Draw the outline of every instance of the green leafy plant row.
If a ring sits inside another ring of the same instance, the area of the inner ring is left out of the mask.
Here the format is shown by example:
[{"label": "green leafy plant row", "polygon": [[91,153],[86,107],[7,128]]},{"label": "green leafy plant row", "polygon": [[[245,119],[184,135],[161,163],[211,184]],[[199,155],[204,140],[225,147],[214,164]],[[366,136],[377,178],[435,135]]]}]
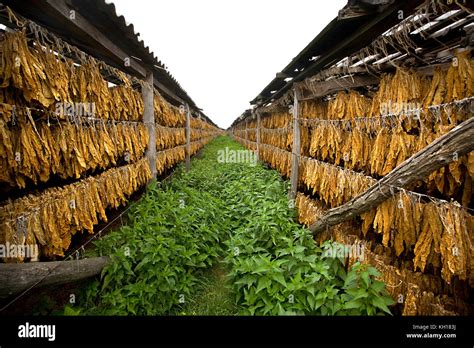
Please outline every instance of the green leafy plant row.
[{"label": "green leafy plant row", "polygon": [[129,223],[96,243],[98,254],[112,256],[112,261],[105,269],[100,280],[93,282],[88,288],[80,309],[80,314],[147,315],[180,313],[187,300],[192,297],[204,272],[222,258],[230,271],[228,275],[240,314],[259,315],[309,314],[324,315],[372,315],[390,313],[388,306],[393,303],[386,293],[384,284],[377,280],[377,271],[372,267],[356,264],[347,272],[343,258],[329,257],[326,251],[334,245],[331,241],[319,246],[315,245],[311,233],[295,222],[295,210],[289,204],[287,197],[287,182],[283,181],[278,173],[250,163],[222,163],[217,161],[218,149],[243,150],[241,146],[227,137],[219,137],[205,147],[201,158],[193,160],[191,171],[186,173],[181,170],[168,186],[159,189],[154,183],[143,198],[130,209]]},{"label": "green leafy plant row", "polygon": [[227,198],[227,203],[239,221],[226,243],[228,248],[225,260],[231,267],[231,275],[236,292],[237,302],[242,304],[243,314],[258,315],[310,314],[321,315],[371,315],[390,313],[388,306],[394,303],[386,293],[384,284],[376,279],[379,275],[375,268],[357,263],[347,273],[344,257],[331,257],[330,250],[334,250],[333,242],[326,242],[320,248],[316,245],[310,232],[295,222],[296,213],[289,203],[287,197],[288,184],[281,179],[277,172],[265,169],[260,166],[241,166],[231,171],[226,175],[234,177],[223,188],[223,193]]}]

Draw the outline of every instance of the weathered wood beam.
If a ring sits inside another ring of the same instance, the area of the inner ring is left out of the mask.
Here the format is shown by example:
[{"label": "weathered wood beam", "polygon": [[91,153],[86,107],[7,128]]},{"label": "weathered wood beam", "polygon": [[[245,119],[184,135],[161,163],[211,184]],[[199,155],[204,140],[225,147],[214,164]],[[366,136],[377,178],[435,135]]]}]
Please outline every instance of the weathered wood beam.
[{"label": "weathered wood beam", "polygon": [[257,141],[257,161],[261,160],[260,159],[260,141],[261,143],[260,136],[260,123],[261,121],[260,112],[257,110],[253,112],[255,112],[257,117],[256,139]]},{"label": "weathered wood beam", "polygon": [[175,102],[175,106],[182,105],[186,104],[184,100],[179,97],[175,94],[159,81],[155,78],[154,81],[154,86],[160,91],[165,94],[165,97],[168,96],[168,98]]},{"label": "weathered wood beam", "polygon": [[189,171],[190,169],[190,135],[191,129],[190,122],[191,112],[188,104],[186,107],[186,146],[185,163],[186,171]]},{"label": "weathered wood beam", "polygon": [[289,195],[289,199],[292,200],[296,199],[299,170],[300,146],[301,143],[299,117],[299,93],[295,87],[293,98],[294,96],[293,109],[293,135],[292,154],[291,177],[290,181],[291,185]]},{"label": "weathered wood beam", "polygon": [[[116,45],[110,40],[91,23],[79,13],[67,5],[64,1],[58,0],[45,0],[46,3],[57,13],[59,17],[68,21],[68,24],[88,35],[90,39],[100,45],[108,52],[123,62],[128,58],[127,63],[130,62],[129,68],[136,72],[142,78],[146,77],[146,69],[131,58],[130,55],[125,52]],[[74,11],[74,15],[72,16],[70,11]]]},{"label": "weathered wood beam", "polygon": [[110,260],[108,257],[96,257],[86,259],[71,261],[37,262],[22,263],[0,264],[0,298],[6,298],[20,293],[30,288],[51,285],[57,285],[69,283],[85,279],[100,274],[103,269]]},{"label": "weathered wood beam", "polygon": [[362,74],[367,73],[367,68],[363,66],[350,67],[348,66],[334,66],[321,71],[313,76],[306,78],[303,82],[323,81],[330,77],[351,74]]},{"label": "weathered wood beam", "polygon": [[[280,88],[275,93],[268,95],[269,84],[260,94],[260,99],[259,104],[264,104],[273,99],[277,99],[292,87],[295,82],[299,82],[310,76],[314,76],[318,72],[326,67],[330,66],[346,56],[352,54],[358,50],[368,45],[375,38],[391,27],[400,22],[396,15],[397,11],[403,10],[404,13],[411,13],[413,9],[421,3],[421,0],[414,0],[412,1],[403,1],[395,2],[387,9],[373,17],[359,27],[352,33],[336,41],[335,45],[317,60],[308,66],[290,81]],[[305,52],[303,50],[292,62],[296,60]],[[328,32],[328,28],[331,24],[322,31]],[[317,36],[312,43],[313,44],[318,40]],[[290,68],[293,62],[283,70]],[[255,98],[251,103],[256,102]]]},{"label": "weathered wood beam", "polygon": [[327,228],[351,219],[377,206],[397,192],[402,188],[422,180],[433,172],[446,165],[467,153],[474,150],[474,118],[470,118],[439,138],[423,149],[406,160],[379,181],[364,192],[355,197],[345,204],[331,209],[324,214],[314,223],[310,226],[310,230],[315,234],[320,232]]},{"label": "weathered wood beam", "polygon": [[[386,73],[392,73],[396,70],[393,65],[385,63],[376,68],[370,68],[368,72],[366,67],[361,66],[353,67],[333,67],[322,71],[314,76],[307,78],[302,82],[295,83],[301,94],[300,101],[316,99],[332,93],[353,88],[362,87],[375,84],[379,84],[380,80],[377,76]],[[446,71],[452,63],[450,62],[443,63],[433,64],[414,68],[421,76],[433,76],[435,69],[440,68]],[[268,107],[260,107],[261,114],[283,111],[287,108],[279,104],[284,104],[284,99],[293,92],[290,90]],[[313,93],[312,89],[307,86],[315,86],[317,93]],[[357,75],[340,77],[341,73],[342,75],[351,74]],[[330,77],[334,78],[330,80],[323,80]],[[317,80],[324,79],[321,81]]]},{"label": "weathered wood beam", "polygon": [[370,85],[379,84],[379,79],[377,76],[369,75],[357,75],[353,76],[348,76],[339,78],[335,78],[330,80],[317,82],[313,82],[311,88],[303,88],[303,94],[300,99],[301,101],[313,99],[317,98],[340,91],[345,90],[366,86]]},{"label": "weathered wood beam", "polygon": [[[103,33],[99,30],[89,21],[77,11],[74,12],[73,18],[71,18],[71,11],[74,11],[74,8],[70,7],[64,0],[45,0],[45,2],[57,15],[77,30],[87,35],[92,42],[96,43],[99,47],[103,47],[106,52],[117,60],[123,62],[124,65],[122,69],[126,68],[132,70],[138,78],[146,78],[147,70],[154,71],[154,66],[144,66],[133,59],[130,54],[124,51],[113,42]],[[154,81],[154,85],[169,98],[179,104],[184,104],[183,100],[159,81],[155,79]],[[127,66],[125,66],[125,62],[127,62]],[[94,45],[88,45],[92,47]]]},{"label": "weathered wood beam", "polygon": [[153,74],[151,71],[146,73],[147,74],[145,83],[142,88],[142,95],[144,106],[144,111],[143,120],[145,124],[148,131],[149,136],[149,140],[148,145],[146,152],[146,156],[149,162],[151,172],[152,176],[151,180],[156,179],[157,174],[156,161],[156,135],[155,126],[154,103]]}]

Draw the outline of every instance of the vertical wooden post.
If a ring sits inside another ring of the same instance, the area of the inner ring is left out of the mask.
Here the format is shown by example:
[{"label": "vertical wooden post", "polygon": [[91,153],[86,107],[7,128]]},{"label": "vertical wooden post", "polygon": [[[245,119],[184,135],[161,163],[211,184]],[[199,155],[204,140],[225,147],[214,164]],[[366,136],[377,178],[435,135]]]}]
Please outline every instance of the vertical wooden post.
[{"label": "vertical wooden post", "polygon": [[256,138],[257,142],[257,161],[261,160],[260,159],[260,114],[258,110],[256,110],[257,120]]},{"label": "vertical wooden post", "polygon": [[146,77],[145,83],[142,89],[142,96],[144,104],[144,111],[143,120],[146,127],[148,131],[149,137],[148,147],[146,151],[146,156],[149,162],[150,167],[152,175],[152,180],[156,179],[157,175],[156,160],[156,133],[155,126],[154,103],[153,73],[150,71],[148,71]]},{"label": "vertical wooden post", "polygon": [[190,112],[191,114],[189,106],[187,103],[186,122],[186,171],[189,171],[190,169],[190,129],[191,131],[190,124],[190,116],[191,118]]},{"label": "vertical wooden post", "polygon": [[292,201],[296,198],[298,181],[299,161],[300,153],[300,127],[298,117],[298,111],[299,107],[298,102],[298,95],[296,85],[294,88],[293,120],[293,137],[292,154],[291,177],[291,185],[289,197]]}]

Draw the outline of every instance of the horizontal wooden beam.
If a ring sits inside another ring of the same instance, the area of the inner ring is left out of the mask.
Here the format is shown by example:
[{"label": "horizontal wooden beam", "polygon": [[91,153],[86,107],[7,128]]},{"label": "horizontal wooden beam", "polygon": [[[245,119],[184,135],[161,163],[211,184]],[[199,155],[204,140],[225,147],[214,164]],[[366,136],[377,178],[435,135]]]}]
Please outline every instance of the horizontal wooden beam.
[{"label": "horizontal wooden beam", "polygon": [[474,118],[470,118],[439,138],[423,149],[406,160],[374,185],[345,204],[331,209],[318,218],[316,222],[310,226],[310,230],[315,234],[322,232],[325,228],[333,226],[356,217],[365,212],[376,207],[401,189],[426,178],[430,174],[467,153],[474,150]]},{"label": "horizontal wooden beam", "polygon": [[317,82],[313,82],[309,89],[306,84],[302,86],[303,92],[302,96],[300,100],[307,100],[317,98],[340,91],[345,90],[349,90],[354,88],[377,84],[379,84],[379,79],[377,76],[369,75],[357,75],[353,76],[348,76],[339,78],[335,78],[330,80]]},{"label": "horizontal wooden beam", "polygon": [[33,287],[51,285],[57,285],[69,283],[91,277],[100,274],[102,270],[110,260],[108,257],[97,257],[72,261],[37,262],[0,264],[0,298],[7,298],[22,292]]},{"label": "horizontal wooden beam", "polygon": [[[411,13],[415,7],[422,3],[422,0],[414,0],[410,1],[399,1],[395,2],[388,8],[372,17],[355,31],[341,38],[333,38],[335,44],[318,59],[309,65],[290,81],[276,91],[273,95],[268,95],[269,84],[260,94],[262,99],[258,104],[265,104],[273,99],[277,99],[290,89],[294,83],[302,81],[308,77],[313,76],[323,69],[332,65],[341,59],[355,52],[371,43],[375,38],[391,27],[400,22],[396,14],[401,10],[406,14]],[[297,60],[303,53],[302,51],[292,62]],[[311,44],[315,45],[318,37]],[[329,31],[326,35],[330,35]]]},{"label": "horizontal wooden beam", "polygon": [[450,62],[434,64],[424,66],[416,68],[415,70],[420,74],[424,76],[433,76],[436,68],[440,68],[442,70],[447,70],[452,64],[451,60]]},{"label": "horizontal wooden beam", "polygon": [[[129,69],[133,71],[138,78],[145,79],[147,75],[147,71],[153,71],[154,67],[143,66],[133,59],[130,54],[124,51],[115,44],[109,39],[91,23],[79,13],[75,11],[73,19],[70,18],[70,11],[74,9],[68,5],[64,0],[46,0],[46,2],[51,8],[57,14],[71,26],[87,35],[95,45],[90,44],[89,47],[97,46],[104,48],[107,53],[116,58],[116,60],[125,63],[125,58],[130,65],[128,66],[124,66],[120,69],[124,70]],[[154,86],[164,94],[167,98],[172,100],[178,104],[185,104],[185,102],[162,83],[156,79],[154,79]],[[97,56],[96,49],[95,52]]]},{"label": "horizontal wooden beam", "polygon": [[[297,87],[301,90],[302,96],[300,101],[309,100],[317,98],[343,90],[348,90],[354,88],[377,84],[381,81],[378,75],[385,73],[392,73],[396,68],[390,64],[383,64],[376,69],[372,68],[368,69],[360,66],[354,67],[333,67],[325,70],[314,76],[308,78],[301,82],[295,83]],[[433,76],[435,69],[439,68],[446,71],[452,63],[446,62],[414,68],[416,72],[423,76]],[[279,102],[292,93],[289,91],[273,103]],[[265,107],[259,108],[265,113]],[[338,76],[343,74],[347,75],[342,77]],[[332,79],[324,80],[330,77],[334,77]],[[352,76],[346,74],[357,74]],[[307,87],[311,85],[315,87]],[[317,80],[324,79],[321,81]]]},{"label": "horizontal wooden beam", "polygon": [[351,74],[362,74],[367,73],[367,68],[364,66],[349,67],[347,66],[332,66],[332,67],[325,69],[321,71],[315,75],[307,78],[303,81],[313,82],[314,81],[323,81],[330,77]]},{"label": "horizontal wooden beam", "polygon": [[176,103],[174,104],[184,105],[187,103],[182,99],[169,90],[168,88],[155,78],[154,79],[154,86],[161,92],[170,99]]},{"label": "horizontal wooden beam", "polygon": [[120,61],[125,63],[125,59],[128,58],[130,64],[129,68],[135,72],[139,77],[144,78],[146,77],[146,69],[136,62],[130,56],[111,41],[92,24],[77,11],[73,12],[75,16],[71,17],[71,13],[74,9],[69,7],[64,1],[58,0],[45,0],[46,3],[64,20],[70,25],[86,34],[93,42],[95,42]]}]

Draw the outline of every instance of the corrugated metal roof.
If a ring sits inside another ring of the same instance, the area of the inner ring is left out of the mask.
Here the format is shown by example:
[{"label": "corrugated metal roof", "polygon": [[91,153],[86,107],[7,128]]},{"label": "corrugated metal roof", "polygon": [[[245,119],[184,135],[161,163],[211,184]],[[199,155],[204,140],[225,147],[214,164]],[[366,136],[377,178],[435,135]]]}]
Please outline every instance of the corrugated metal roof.
[{"label": "corrugated metal roof", "polygon": [[400,21],[395,13],[401,9],[408,14],[423,1],[419,0],[376,1],[370,0],[349,0],[347,5],[340,11],[339,16],[335,18],[267,85],[250,104],[258,104],[267,103],[280,97],[291,88],[294,82],[302,81],[305,77],[313,75],[369,43],[375,38]]},{"label": "corrugated metal roof", "polygon": [[[34,21],[80,49],[132,75],[137,75],[132,69],[123,66],[123,62],[112,55],[103,48],[96,45],[90,37],[79,30],[63,16],[59,16],[55,6],[73,9],[83,16],[91,24],[137,63],[142,66],[152,70],[155,79],[155,86],[169,101],[176,105],[181,102],[188,103],[195,112],[205,118],[209,122],[215,125],[201,110],[178,82],[172,75],[167,68],[140,38],[133,25],[126,22],[124,15],[118,15],[114,4],[104,0],[2,0],[2,2],[24,17]],[[161,84],[164,88],[160,87],[157,83]],[[175,98],[170,94],[174,94]]]},{"label": "corrugated metal roof", "polygon": [[[277,75],[252,102],[261,111],[269,107],[277,107],[281,101],[284,105],[294,83],[313,78],[322,73],[317,79],[327,80],[329,78],[324,73],[346,75],[350,68],[356,74],[356,67],[364,65],[363,72],[387,72],[396,67],[392,63],[414,67],[431,71],[430,66],[446,64],[451,60],[454,48],[472,45],[474,38],[474,16],[472,12],[472,6],[455,3],[448,5],[433,1],[416,1],[397,0],[396,4],[391,4],[369,16],[364,15],[360,7],[354,12],[350,7],[362,2],[380,3],[384,0],[349,0],[348,5],[341,11],[345,17],[349,12],[350,17],[361,16],[356,22],[344,23],[345,19],[336,18]],[[386,51],[365,49],[372,45],[377,46],[402,28],[409,37],[411,50],[396,44],[387,44]],[[231,128],[249,116],[248,110],[232,122]],[[353,32],[349,32],[344,35],[340,33],[354,24],[358,23]],[[394,6],[402,6],[404,16],[398,16],[399,12]],[[390,21],[386,18],[388,13],[392,13]],[[378,22],[376,30],[370,28]],[[354,35],[358,40],[351,40]],[[284,80],[291,76],[291,81]],[[318,59],[310,59],[316,55]],[[335,40],[339,36],[342,40]]]},{"label": "corrugated metal roof", "polygon": [[[70,0],[80,13],[86,16],[98,28],[108,36],[114,43],[125,51],[134,51],[132,57],[139,58],[145,65],[156,65],[161,71],[161,75],[164,75],[184,93],[187,94],[177,81],[167,69],[167,68],[150,49],[149,46],[145,46],[144,41],[139,39],[139,33],[135,32],[134,25],[126,21],[124,15],[118,15],[114,3],[103,0]],[[193,100],[188,96],[189,101]],[[154,73],[157,72],[155,67]]]}]

